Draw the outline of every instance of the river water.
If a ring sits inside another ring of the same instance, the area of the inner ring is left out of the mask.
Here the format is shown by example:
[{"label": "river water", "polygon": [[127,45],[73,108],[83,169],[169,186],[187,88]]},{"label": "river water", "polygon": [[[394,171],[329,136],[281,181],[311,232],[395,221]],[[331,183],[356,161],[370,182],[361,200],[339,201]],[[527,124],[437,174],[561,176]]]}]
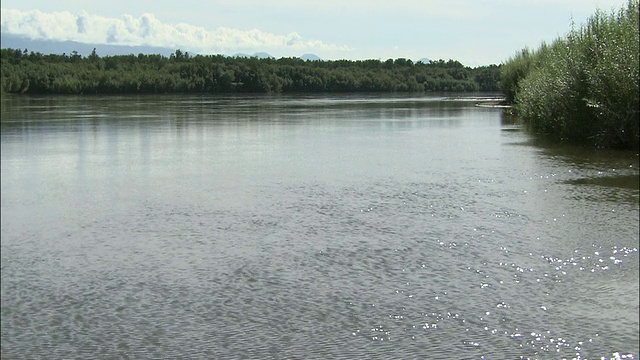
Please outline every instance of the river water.
[{"label": "river water", "polygon": [[400,96],[378,95],[270,96],[8,97],[2,98],[1,147],[1,358],[271,358],[275,359],[316,358],[486,358],[639,358],[639,201],[638,152],[610,152],[549,145],[527,133],[515,118],[498,109],[475,106],[484,96]]}]

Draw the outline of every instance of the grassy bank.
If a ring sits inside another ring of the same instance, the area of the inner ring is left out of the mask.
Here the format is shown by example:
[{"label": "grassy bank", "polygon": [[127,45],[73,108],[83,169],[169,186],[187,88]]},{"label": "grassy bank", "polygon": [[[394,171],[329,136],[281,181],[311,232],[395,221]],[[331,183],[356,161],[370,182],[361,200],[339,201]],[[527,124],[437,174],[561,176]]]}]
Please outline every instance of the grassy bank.
[{"label": "grassy bank", "polygon": [[521,119],[534,131],[564,141],[580,143],[591,146],[611,148],[637,148],[639,144],[639,36],[639,0],[630,0],[624,8],[608,13],[598,10],[580,27],[574,26],[566,37],[558,38],[550,44],[543,43],[537,50],[523,49],[506,61],[501,71],[501,87],[508,101],[512,102]]}]

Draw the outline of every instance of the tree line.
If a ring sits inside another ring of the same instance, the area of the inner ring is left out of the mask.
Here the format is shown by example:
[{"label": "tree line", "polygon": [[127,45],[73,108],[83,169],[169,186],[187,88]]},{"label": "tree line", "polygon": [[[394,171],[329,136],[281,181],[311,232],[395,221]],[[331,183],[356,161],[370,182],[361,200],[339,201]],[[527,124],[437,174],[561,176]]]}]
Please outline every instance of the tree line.
[{"label": "tree line", "polygon": [[598,147],[638,149],[639,143],[640,104],[639,77],[639,0],[629,0],[627,4],[616,11],[608,13],[599,10],[579,27],[573,27],[567,36],[558,38],[550,44],[543,43],[537,50],[523,49],[506,61],[501,68],[501,87],[508,101],[512,102],[520,118],[535,132],[548,135],[562,141],[569,141]]},{"label": "tree line", "polygon": [[458,92],[499,91],[500,65],[492,65],[473,68],[465,66],[454,60],[442,60],[416,63],[404,58],[382,60],[343,60],[329,61],[294,58],[281,58],[231,57],[220,55],[194,55],[178,50],[169,56],[149,54],[105,56],[101,57],[95,51],[84,57],[76,52],[69,54],[49,54],[17,49],[2,49],[0,53],[1,90],[5,93],[48,94],[145,94],[168,93],[249,93],[390,92]]}]

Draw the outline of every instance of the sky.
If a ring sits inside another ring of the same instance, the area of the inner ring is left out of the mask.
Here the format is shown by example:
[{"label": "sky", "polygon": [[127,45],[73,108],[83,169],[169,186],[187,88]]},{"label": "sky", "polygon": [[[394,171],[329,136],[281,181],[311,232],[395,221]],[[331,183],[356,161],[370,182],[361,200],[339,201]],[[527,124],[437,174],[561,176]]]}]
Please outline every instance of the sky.
[{"label": "sky", "polygon": [[502,63],[523,47],[536,48],[544,41],[549,42],[568,33],[573,23],[579,26],[598,9],[608,12],[626,6],[627,0],[348,0],[305,1],[301,0],[100,0],[1,0],[1,33],[19,35],[37,39],[68,40],[99,44],[136,45],[157,46],[203,54],[225,54],[266,52],[278,58],[312,53],[326,60],[347,59],[351,60],[405,58],[415,61],[422,59],[455,59],[468,66],[477,66]]}]

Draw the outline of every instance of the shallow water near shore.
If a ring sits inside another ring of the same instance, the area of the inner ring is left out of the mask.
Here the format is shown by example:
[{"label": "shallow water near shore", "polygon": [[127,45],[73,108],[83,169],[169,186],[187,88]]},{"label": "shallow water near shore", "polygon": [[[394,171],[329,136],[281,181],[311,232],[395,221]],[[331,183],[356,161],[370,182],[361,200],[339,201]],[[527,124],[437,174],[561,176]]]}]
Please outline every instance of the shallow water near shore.
[{"label": "shallow water near shore", "polygon": [[475,106],[485,101],[495,101],[495,95],[461,94],[453,96],[378,95],[258,96],[12,97],[2,98],[1,143],[1,358],[485,358],[638,358],[639,343],[639,165],[637,152],[601,151],[543,144],[524,131],[517,120],[497,108]]}]

